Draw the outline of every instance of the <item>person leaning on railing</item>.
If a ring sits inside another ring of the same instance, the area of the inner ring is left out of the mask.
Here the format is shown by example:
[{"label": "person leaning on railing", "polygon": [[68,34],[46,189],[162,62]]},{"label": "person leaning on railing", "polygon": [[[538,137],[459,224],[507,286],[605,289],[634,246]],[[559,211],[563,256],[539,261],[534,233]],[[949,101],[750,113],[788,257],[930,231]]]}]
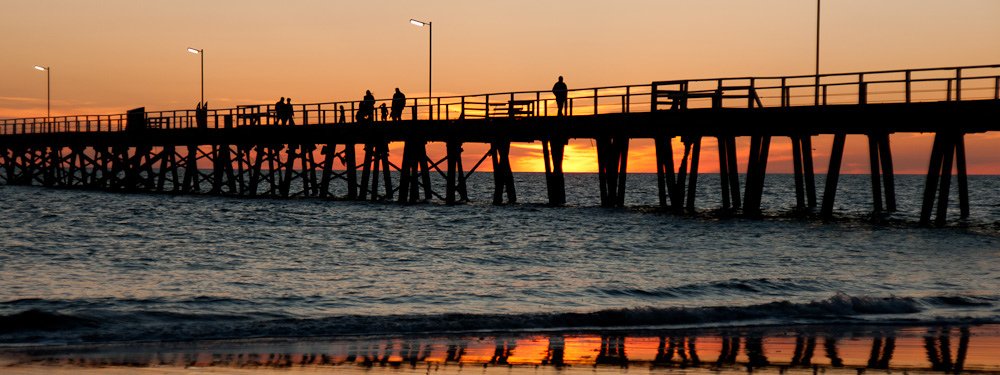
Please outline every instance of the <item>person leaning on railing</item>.
[{"label": "person leaning on railing", "polygon": [[208,111],[208,106],[207,102],[203,103],[198,103],[196,107],[195,117],[196,121],[197,128],[202,129],[207,129]]},{"label": "person leaning on railing", "polygon": [[552,93],[554,94],[556,100],[558,112],[557,113],[558,116],[564,116],[564,111],[565,105],[568,95],[568,89],[566,85],[563,80],[563,76],[559,76],[557,81],[554,85],[552,89]]}]

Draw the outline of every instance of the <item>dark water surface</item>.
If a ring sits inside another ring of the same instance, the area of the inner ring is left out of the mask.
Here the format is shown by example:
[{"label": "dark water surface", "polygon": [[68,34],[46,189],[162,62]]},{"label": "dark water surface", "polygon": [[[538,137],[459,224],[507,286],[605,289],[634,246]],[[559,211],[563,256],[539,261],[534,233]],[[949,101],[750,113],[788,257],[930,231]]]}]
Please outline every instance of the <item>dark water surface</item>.
[{"label": "dark water surface", "polygon": [[[837,212],[845,219],[828,224],[786,216],[795,202],[790,176],[769,176],[763,204],[771,218],[760,220],[676,216],[655,211],[655,175],[630,175],[626,209],[599,209],[596,174],[567,176],[568,207],[545,208],[543,174],[516,174],[520,205],[490,206],[491,175],[479,174],[471,182],[473,203],[457,206],[304,200],[279,200],[111,193],[0,186],[0,345],[153,340],[177,340],[460,332],[484,330],[526,331],[594,327],[704,327],[818,323],[1000,323],[1000,177],[971,176],[972,217],[959,222],[954,211],[951,228],[931,229],[915,226],[923,177],[897,176],[900,211],[885,225],[864,221],[871,207],[868,176],[845,176],[838,194]],[[719,206],[717,175],[703,175],[698,205],[709,209]]]}]

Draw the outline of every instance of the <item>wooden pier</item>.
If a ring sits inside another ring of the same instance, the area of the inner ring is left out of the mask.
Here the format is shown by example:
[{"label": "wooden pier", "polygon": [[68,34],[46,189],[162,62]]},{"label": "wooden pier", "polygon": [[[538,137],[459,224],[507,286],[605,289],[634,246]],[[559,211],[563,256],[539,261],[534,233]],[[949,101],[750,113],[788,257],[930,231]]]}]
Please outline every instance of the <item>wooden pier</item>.
[{"label": "wooden pier", "polygon": [[[557,206],[567,202],[563,170],[564,149],[570,139],[593,139],[597,149],[600,198],[603,206],[622,207],[627,189],[629,141],[649,138],[655,145],[659,205],[679,213],[695,211],[702,139],[716,138],[719,158],[721,210],[749,216],[760,215],[772,138],[789,137],[792,148],[796,207],[804,212],[818,208],[823,218],[832,217],[847,135],[865,135],[868,140],[874,214],[891,212],[897,209],[890,134],[908,132],[935,133],[920,214],[922,224],[945,225],[953,170],[957,180],[961,216],[969,215],[964,135],[1000,130],[1000,65],[975,66],[778,77],[747,77],[665,81],[646,84],[570,90],[567,116],[556,116],[554,96],[547,90],[409,99],[405,119],[395,122],[354,121],[360,106],[358,102],[298,104],[294,107],[295,126],[278,126],[272,105],[252,105],[198,112],[191,110],[148,112],[141,108],[117,115],[94,115],[0,120],[0,184],[71,188],[263,197],[311,197],[359,200],[393,200],[404,203],[438,199],[450,204],[468,200],[467,179],[488,160],[492,163],[495,205],[518,201],[509,155],[512,143],[541,142],[549,203]],[[834,135],[824,194],[817,196],[811,137]],[[472,166],[463,165],[463,144],[489,144],[488,151]],[[749,138],[749,158],[742,182],[737,165],[737,139]],[[428,157],[427,143],[442,143],[447,151],[439,161]],[[400,165],[390,162],[390,143],[404,143]],[[684,148],[678,161],[673,150],[676,137]]]}]

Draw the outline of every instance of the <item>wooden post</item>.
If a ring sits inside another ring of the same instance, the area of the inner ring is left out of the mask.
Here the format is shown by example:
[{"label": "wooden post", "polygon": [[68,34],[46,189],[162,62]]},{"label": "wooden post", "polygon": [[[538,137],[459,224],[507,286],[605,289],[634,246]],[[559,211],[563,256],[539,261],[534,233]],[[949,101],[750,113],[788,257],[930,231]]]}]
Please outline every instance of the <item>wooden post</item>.
[{"label": "wooden post", "polygon": [[692,143],[693,143],[691,155],[691,164],[689,178],[686,207],[689,212],[694,212],[695,208],[695,201],[697,186],[698,173],[700,158],[701,140],[701,136],[693,136]]},{"label": "wooden post", "polygon": [[792,145],[794,180],[795,187],[796,209],[799,210],[804,210],[806,206],[805,203],[805,198],[802,159],[802,151],[801,138],[798,136],[791,136],[790,138]]},{"label": "wooden post", "polygon": [[371,192],[369,184],[369,180],[371,176],[371,170],[374,159],[375,159],[373,143],[369,142],[365,143],[363,149],[364,153],[362,165],[361,190],[358,199],[361,200],[366,200],[368,196],[369,192]]},{"label": "wooden post", "polygon": [[598,175],[600,192],[601,206],[607,206],[609,193],[607,187],[608,176],[607,175],[607,167],[606,162],[608,150],[606,137],[599,137],[595,139],[596,145],[596,151],[598,162]]},{"label": "wooden post", "polygon": [[674,176],[673,157],[671,137],[660,135],[655,138],[656,159],[660,206],[667,207],[668,191],[672,190],[675,183]]},{"label": "wooden post", "polygon": [[[378,144],[379,153],[378,153],[382,166],[383,187],[385,194],[383,199],[392,200],[393,190],[391,175],[391,167],[389,161],[389,149],[387,141],[383,141]],[[373,177],[377,178],[377,174]]]},{"label": "wooden post", "polygon": [[629,138],[626,136],[621,136],[616,141],[616,145],[618,149],[618,167],[617,206],[620,207],[625,207],[624,199],[626,190],[627,170],[627,166],[629,147]]},{"label": "wooden post", "polygon": [[757,181],[759,174],[759,167],[761,143],[761,136],[757,135],[751,136],[746,177],[746,184],[744,190],[743,208],[745,214],[753,215],[757,214],[754,210],[755,205],[754,200]]},{"label": "wooden post", "polygon": [[230,194],[238,194],[237,184],[237,180],[234,174],[234,170],[232,164],[232,154],[231,145],[225,145],[226,149],[226,157],[224,163],[225,174],[227,179],[227,185]]},{"label": "wooden post", "polygon": [[416,164],[414,159],[413,144],[411,140],[404,143],[403,155],[400,168],[398,203],[404,203],[415,202],[417,192],[415,179],[417,172]]},{"label": "wooden post", "polygon": [[295,159],[299,156],[297,151],[295,145],[289,144],[286,151],[286,159],[282,164],[283,174],[280,185],[280,196],[288,199],[291,182],[293,175]]},{"label": "wooden post", "polygon": [[250,196],[256,196],[258,191],[264,158],[265,153],[262,149],[263,146],[256,146],[254,154],[255,158],[251,167],[248,188]]},{"label": "wooden post", "polygon": [[375,144],[369,141],[365,143],[364,149],[365,155],[362,162],[361,179],[361,193],[357,199],[364,200],[368,199],[368,195],[369,191],[373,195],[378,195],[378,192],[371,190],[371,182],[369,181],[372,177],[372,167],[378,168],[375,165]]},{"label": "wooden post", "polygon": [[955,140],[956,136],[947,132],[944,136],[946,140],[943,144],[942,165],[940,183],[940,187],[938,193],[937,213],[935,219],[935,226],[943,226],[946,221],[950,189],[951,177],[955,151]]},{"label": "wooden post", "polygon": [[323,146],[322,145],[321,151],[324,156],[322,167],[322,175],[319,188],[319,197],[324,198],[330,196],[330,184],[334,177],[333,166],[333,162],[337,155],[335,143],[330,142]]},{"label": "wooden post", "polygon": [[825,219],[832,218],[833,208],[840,172],[846,138],[846,134],[837,132],[834,136],[834,141],[832,147],[829,167],[828,170],[821,212],[821,216]]},{"label": "wooden post", "polygon": [[805,182],[806,194],[809,208],[815,208],[817,204],[816,190],[815,183],[814,166],[812,154],[811,135],[805,135],[800,139],[802,144],[803,169]]},{"label": "wooden post", "polygon": [[956,155],[957,177],[961,215],[963,219],[968,218],[970,213],[969,202],[968,181],[967,177],[966,160],[964,140],[964,136],[963,132],[956,135]]},{"label": "wooden post", "polygon": [[553,204],[553,189],[552,172],[551,159],[549,147],[549,141],[545,139],[541,139],[542,149],[543,163],[546,181],[547,192],[550,206]]},{"label": "wooden post", "polygon": [[606,207],[614,207],[618,199],[618,179],[620,151],[616,140],[613,136],[608,136],[605,143],[606,147],[604,164],[608,194],[607,199],[603,204]]},{"label": "wooden post", "polygon": [[458,170],[458,165],[460,161],[461,149],[461,144],[457,141],[450,141],[446,143],[447,153],[446,187],[446,195],[445,199],[446,203],[450,205],[456,203],[457,179],[461,176],[457,176]]},{"label": "wooden post", "polygon": [[344,155],[347,181],[347,199],[353,200],[358,198],[357,166],[356,155],[356,145],[352,143],[347,143],[345,147]]},{"label": "wooden post", "polygon": [[547,140],[542,140],[544,164],[546,175],[546,180],[549,203],[551,205],[560,205],[565,204],[565,193],[563,169],[562,170],[565,141],[559,138],[551,137]]},{"label": "wooden post", "polygon": [[184,181],[182,185],[182,190],[184,193],[188,193],[192,191],[199,191],[198,187],[199,183],[197,177],[198,172],[197,169],[197,146],[193,145],[188,145],[185,166]]},{"label": "wooden post", "polygon": [[[429,201],[433,198],[433,194],[430,176],[430,171],[426,149],[426,140],[420,140],[418,144],[417,155],[417,160],[421,175],[422,186],[424,194],[424,200]],[[386,173],[387,186],[389,186],[389,174]],[[388,159],[385,159],[387,173],[389,169],[388,164]],[[438,103],[438,118],[440,118],[440,103]],[[438,102],[440,102],[440,98],[438,98]],[[386,148],[387,152],[388,154],[388,148]]]},{"label": "wooden post", "polygon": [[681,139],[684,146],[684,151],[678,172],[674,188],[671,192],[671,200],[672,208],[675,212],[679,213],[683,212],[685,200],[685,196],[688,166],[688,162],[692,146],[691,142],[686,139],[686,137],[682,137]]},{"label": "wooden post", "polygon": [[881,213],[883,208],[882,203],[882,191],[880,181],[880,177],[881,173],[879,165],[879,159],[880,161],[878,142],[875,135],[869,134],[867,136],[868,139],[871,185],[873,205],[873,213],[877,215]]},{"label": "wooden post", "polygon": [[921,211],[920,221],[921,225],[927,225],[929,224],[934,202],[938,180],[941,172],[941,165],[944,149],[943,139],[941,133],[937,133],[935,136],[926,178]]},{"label": "wooden post", "polygon": [[491,143],[490,155],[493,167],[494,185],[493,205],[499,205],[503,204],[503,197],[504,183],[502,173],[500,166],[501,164],[499,159],[498,142]]},{"label": "wooden post", "polygon": [[493,203],[496,205],[503,204],[503,196],[505,190],[507,194],[507,201],[510,205],[516,203],[516,193],[509,158],[509,153],[510,145],[509,140],[493,141],[491,155],[493,159],[495,188]]},{"label": "wooden post", "polygon": [[735,137],[730,135],[726,137],[727,161],[728,165],[730,190],[732,205],[734,209],[738,209],[742,207],[740,195],[740,187],[739,172],[737,162],[737,149],[735,139]]},{"label": "wooden post", "polygon": [[883,132],[879,138],[879,153],[881,161],[882,171],[882,178],[885,192],[886,210],[893,213],[897,210],[895,190],[894,173],[894,168],[893,164],[890,144],[890,140],[888,132]]},{"label": "wooden post", "polygon": [[727,144],[724,136],[719,136],[717,139],[717,144],[719,164],[720,188],[721,201],[723,210],[729,210],[731,207],[729,187],[728,152],[726,148]]},{"label": "wooden post", "polygon": [[550,203],[561,205],[566,204],[565,187],[565,177],[563,171],[564,151],[568,140],[564,138],[558,138],[551,146],[553,170],[553,180],[555,187],[555,201]]},{"label": "wooden post", "polygon": [[770,135],[765,135],[761,137],[761,144],[758,165],[758,176],[755,177],[755,192],[754,205],[751,211],[755,213],[761,213],[762,197],[765,183],[771,137]]}]

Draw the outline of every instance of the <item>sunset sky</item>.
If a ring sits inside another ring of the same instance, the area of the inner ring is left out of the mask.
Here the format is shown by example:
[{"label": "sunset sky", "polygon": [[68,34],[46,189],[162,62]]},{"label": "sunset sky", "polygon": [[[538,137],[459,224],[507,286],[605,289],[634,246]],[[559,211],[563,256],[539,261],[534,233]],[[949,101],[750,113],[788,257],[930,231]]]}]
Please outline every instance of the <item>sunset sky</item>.
[{"label": "sunset sky", "polygon": [[[434,95],[549,89],[557,76],[564,75],[571,88],[644,83],[660,80],[729,76],[811,74],[814,68],[815,0],[490,1],[300,1],[216,0],[211,1],[41,0],[4,0],[0,17],[0,48],[5,52],[0,62],[0,118],[45,116],[45,73],[31,69],[35,64],[52,67],[52,115],[120,113],[140,105],[152,110],[192,108],[199,97],[199,60],[184,49],[192,47],[205,49],[205,96],[214,108],[275,102],[279,96],[293,97],[296,103],[356,100],[369,88],[379,98],[389,97],[396,86],[412,97],[427,95],[427,29],[408,24],[410,17],[434,23]],[[830,72],[990,64],[1000,63],[1000,0],[827,0],[823,2],[821,71]],[[930,146],[930,135],[894,134],[893,149],[899,173],[925,173]],[[1000,174],[1000,134],[968,137],[970,173]],[[589,141],[574,141],[567,151],[568,171],[595,171],[594,149]],[[865,138],[849,138],[846,172],[867,173]],[[536,145],[524,144],[513,148],[515,170],[541,170]],[[630,171],[654,171],[651,145],[638,142],[630,155]],[[788,141],[776,139],[769,171],[791,171]],[[819,171],[824,171],[830,142],[827,136],[814,140]],[[707,142],[702,172],[715,172],[714,143]]]}]

